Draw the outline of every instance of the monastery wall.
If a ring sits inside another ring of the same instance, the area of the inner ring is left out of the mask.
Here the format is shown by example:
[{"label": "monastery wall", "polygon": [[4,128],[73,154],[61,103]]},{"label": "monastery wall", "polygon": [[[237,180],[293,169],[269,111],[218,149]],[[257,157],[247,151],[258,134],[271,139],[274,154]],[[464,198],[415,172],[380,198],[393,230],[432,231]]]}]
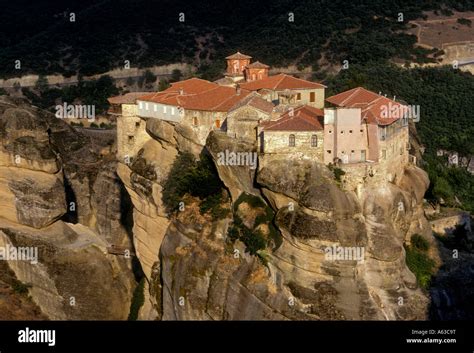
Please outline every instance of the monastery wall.
[{"label": "monastery wall", "polygon": [[[264,131],[264,147],[263,149],[264,153],[280,153],[309,155],[323,162],[323,132],[321,131],[316,132],[310,131],[297,131],[293,132],[289,131]],[[295,147],[289,147],[289,137],[291,134],[295,135]],[[312,135],[317,135],[317,147],[311,147],[311,139]]]},{"label": "monastery wall", "polygon": [[146,121],[137,116],[137,106],[134,104],[122,104],[122,116],[117,117],[117,158],[122,162],[127,163],[126,158],[130,158],[134,157],[144,144],[147,141],[151,138],[146,131]]}]

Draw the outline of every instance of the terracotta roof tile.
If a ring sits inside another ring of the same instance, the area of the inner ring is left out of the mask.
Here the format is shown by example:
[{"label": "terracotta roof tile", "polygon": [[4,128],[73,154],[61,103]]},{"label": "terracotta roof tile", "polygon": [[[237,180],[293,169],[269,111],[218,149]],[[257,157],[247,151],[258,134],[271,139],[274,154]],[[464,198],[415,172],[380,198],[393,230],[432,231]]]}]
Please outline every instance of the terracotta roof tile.
[{"label": "terracotta roof tile", "polygon": [[162,92],[179,92],[181,88],[186,94],[192,94],[201,93],[207,90],[215,88],[217,84],[209,81],[197,78],[193,78],[185,80],[172,83],[170,87]]},{"label": "terracotta roof tile", "polygon": [[108,98],[108,102],[111,104],[131,104],[135,103],[136,99],[141,96],[145,95],[150,92],[131,92],[123,95],[116,96]]},{"label": "terracotta roof tile", "polygon": [[263,79],[241,84],[241,87],[253,91],[263,89],[268,89],[272,90],[281,91],[287,89],[306,89],[325,88],[325,86],[318,83],[296,78],[292,76],[284,74],[277,74],[279,75],[270,76]]},{"label": "terracotta roof tile", "polygon": [[239,52],[236,53],[226,57],[226,59],[251,59],[252,57],[241,53]]},{"label": "terracotta roof tile", "polygon": [[297,108],[292,111],[291,110],[282,115],[278,120],[270,121],[265,121],[260,124],[264,131],[323,131],[323,123],[324,113],[322,110],[305,105]]},{"label": "terracotta roof tile", "polygon": [[387,116],[385,114],[390,107],[395,111],[402,113],[408,110],[408,107],[397,102],[368,90],[362,87],[358,87],[353,89],[349,90],[327,98],[326,101],[335,105],[342,107],[357,108],[361,108],[362,120],[367,120],[368,123],[382,125],[389,125],[401,118],[401,114],[394,115],[393,117]]},{"label": "terracotta roof tile", "polygon": [[163,91],[149,94],[140,97],[140,100],[154,102],[169,105],[179,106],[190,110],[219,111],[226,112],[239,101],[247,96],[251,92],[246,90],[241,89],[238,95],[236,88],[223,86],[207,81],[199,79],[191,79],[184,81],[176,82],[169,88]]},{"label": "terracotta roof tile", "polygon": [[249,68],[269,68],[269,66],[258,61],[255,62],[250,64],[245,67]]},{"label": "terracotta roof tile", "polygon": [[251,106],[265,113],[269,114],[273,111],[274,107],[274,105],[261,97],[258,93],[254,92],[249,93],[244,99],[240,100],[237,104],[232,107],[229,111],[232,111],[246,105]]}]

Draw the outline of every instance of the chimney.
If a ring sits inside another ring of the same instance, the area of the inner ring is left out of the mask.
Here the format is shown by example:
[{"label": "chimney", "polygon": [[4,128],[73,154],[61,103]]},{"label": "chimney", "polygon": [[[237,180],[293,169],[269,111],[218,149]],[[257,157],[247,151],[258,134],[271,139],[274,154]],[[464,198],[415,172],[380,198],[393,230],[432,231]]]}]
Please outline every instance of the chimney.
[{"label": "chimney", "polygon": [[184,93],[184,92],[183,88],[180,88],[179,91],[179,95],[183,95]]},{"label": "chimney", "polygon": [[237,84],[236,87],[236,94],[238,97],[241,93],[241,89],[239,84]]},{"label": "chimney", "polygon": [[394,95],[393,98],[394,101],[396,101],[396,95]]}]

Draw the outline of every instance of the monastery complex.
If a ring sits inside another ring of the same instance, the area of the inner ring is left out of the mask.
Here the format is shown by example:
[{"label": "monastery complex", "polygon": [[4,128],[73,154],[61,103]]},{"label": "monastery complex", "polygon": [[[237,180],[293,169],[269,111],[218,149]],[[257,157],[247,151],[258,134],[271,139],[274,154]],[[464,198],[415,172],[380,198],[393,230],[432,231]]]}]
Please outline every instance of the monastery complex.
[{"label": "monastery complex", "polygon": [[160,92],[136,92],[109,98],[110,106],[109,114],[117,114],[118,158],[133,157],[141,147],[140,141],[147,135],[145,128],[147,119],[159,119],[190,130],[198,143],[204,146],[209,132],[214,131],[254,144],[260,158],[272,155],[284,155],[288,158],[312,159],[327,165],[336,165],[352,176],[348,182],[357,187],[368,177],[381,178],[392,182],[403,173],[404,167],[414,158],[409,156],[408,107],[394,100],[359,87],[325,98],[325,85],[284,74],[269,76],[269,66],[256,61],[252,63],[250,56],[238,52],[227,57],[227,69],[224,77],[214,82],[193,78],[173,83],[168,89]]}]

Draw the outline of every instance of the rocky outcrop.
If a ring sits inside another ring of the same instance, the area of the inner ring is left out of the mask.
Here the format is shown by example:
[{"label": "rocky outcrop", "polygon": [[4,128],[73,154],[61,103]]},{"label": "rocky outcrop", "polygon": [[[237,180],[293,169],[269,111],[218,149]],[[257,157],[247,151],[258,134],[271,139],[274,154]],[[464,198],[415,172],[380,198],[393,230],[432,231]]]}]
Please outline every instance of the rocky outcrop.
[{"label": "rocky outcrop", "polygon": [[0,101],[0,200],[3,208],[0,217],[0,248],[5,249],[37,249],[38,255],[35,261],[7,259],[6,263],[20,282],[24,283],[31,297],[45,316],[51,319],[127,319],[134,283],[131,267],[131,259],[107,254],[107,248],[112,245],[130,246],[125,221],[127,196],[115,171],[116,167],[112,156],[102,155],[105,139],[95,140],[75,130],[49,113],[30,106],[27,102],[1,96]]},{"label": "rocky outcrop", "polygon": [[256,145],[230,137],[224,133],[212,131],[207,139],[206,148],[214,159],[219,176],[230,193],[233,200],[236,200],[242,192],[250,194],[259,195],[260,193],[254,184],[255,182],[256,168],[252,169],[247,165],[230,165],[219,163],[219,154],[232,153],[249,153],[256,154]]},{"label": "rocky outcrop", "polygon": [[163,140],[157,140],[150,138],[142,147],[131,165],[118,164],[117,172],[125,186],[133,205],[133,237],[136,253],[141,263],[145,276],[150,277],[153,264],[158,260],[158,252],[169,223],[161,198],[162,194],[162,185],[176,155],[177,151],[175,147]]},{"label": "rocky outcrop", "polygon": [[[260,256],[251,256],[241,240],[229,241],[228,231],[233,221],[232,215],[218,221],[199,212],[198,200],[187,202],[185,210],[173,216],[162,214],[159,230],[161,238],[156,241],[156,230],[151,233],[144,228],[137,230],[140,242],[148,241],[146,263],[150,301],[159,318],[166,320],[288,319],[333,320],[402,320],[423,319],[427,317],[428,298],[417,286],[415,277],[406,267],[403,243],[415,231],[420,233],[429,231],[420,207],[423,195],[428,185],[426,174],[416,167],[408,167],[397,184],[365,185],[357,194],[343,189],[327,167],[317,162],[276,156],[259,156],[258,172],[246,166],[230,166],[217,163],[218,153],[224,150],[253,152],[255,147],[234,140],[221,133],[211,133],[205,146],[214,160],[219,176],[229,191],[233,203],[243,192],[263,198],[275,213],[274,223],[283,238],[277,246],[267,248]],[[179,150],[176,136],[179,132],[154,122],[152,136],[156,141],[147,143],[139,157],[142,171],[134,177],[133,165],[122,176],[132,196],[136,217],[150,216],[149,208],[160,210],[159,193],[153,192],[161,183],[156,180],[156,175],[162,175],[173,158],[164,161],[161,150],[174,146],[173,153]],[[353,259],[328,257],[328,250],[340,247],[356,251]],[[239,218],[245,214],[239,207]],[[156,167],[158,156],[161,163]]]}]

